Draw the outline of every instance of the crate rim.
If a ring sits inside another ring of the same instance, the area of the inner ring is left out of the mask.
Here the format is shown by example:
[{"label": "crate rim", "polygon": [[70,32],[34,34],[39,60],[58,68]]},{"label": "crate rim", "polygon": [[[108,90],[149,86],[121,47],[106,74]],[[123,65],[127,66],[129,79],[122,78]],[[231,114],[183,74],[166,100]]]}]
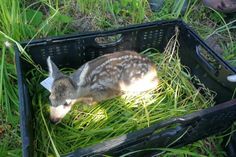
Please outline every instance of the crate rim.
[{"label": "crate rim", "polygon": [[[205,43],[203,39],[199,36],[194,35],[198,34],[186,23],[181,19],[173,19],[171,20],[159,20],[151,22],[147,22],[138,24],[134,24],[120,27],[108,30],[91,31],[81,32],[75,32],[68,34],[56,36],[49,36],[44,38],[40,38],[31,40],[20,41],[19,44],[24,47],[22,48],[33,46],[47,45],[48,44],[60,42],[69,41],[83,38],[84,37],[93,37],[97,36],[101,37],[110,35],[114,35],[119,33],[126,32],[130,30],[137,29],[149,26],[150,27],[154,27],[157,25],[162,25],[174,23],[180,26],[182,26],[189,30],[187,31],[192,34],[198,42],[200,42],[205,49],[220,60],[223,64],[235,74],[236,74],[236,68],[234,68],[217,53]],[[16,44],[14,45],[16,52],[20,54],[20,52]]]},{"label": "crate rim", "polygon": [[186,24],[183,20],[179,19],[174,19],[170,20],[160,20],[149,22],[132,24],[124,26],[120,26],[117,28],[112,28],[108,30],[87,31],[83,32],[73,32],[73,33],[56,36],[54,36],[54,35],[36,39],[30,40],[26,40],[18,42],[22,45],[26,45],[31,46],[39,45],[40,43],[43,44],[41,45],[50,43],[55,42],[54,40],[58,41],[65,40],[67,41],[66,38],[72,38],[69,40],[72,40],[86,36],[86,37],[91,36],[95,36],[99,35],[101,36],[105,36],[108,34],[110,35],[117,34],[117,32],[128,31],[131,29],[139,28],[149,26],[155,26],[158,24],[163,24],[178,23],[179,25],[183,24],[186,25]]}]

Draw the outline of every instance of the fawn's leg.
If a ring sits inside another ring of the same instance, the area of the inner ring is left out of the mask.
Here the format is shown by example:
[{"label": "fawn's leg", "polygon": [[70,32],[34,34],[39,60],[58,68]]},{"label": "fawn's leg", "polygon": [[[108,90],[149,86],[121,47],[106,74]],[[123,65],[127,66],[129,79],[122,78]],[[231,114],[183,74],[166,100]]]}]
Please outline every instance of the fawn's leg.
[{"label": "fawn's leg", "polygon": [[121,95],[122,93],[120,91],[108,88],[104,89],[100,90],[102,89],[96,90],[93,94],[93,98],[96,102],[100,102],[104,100],[111,99]]}]

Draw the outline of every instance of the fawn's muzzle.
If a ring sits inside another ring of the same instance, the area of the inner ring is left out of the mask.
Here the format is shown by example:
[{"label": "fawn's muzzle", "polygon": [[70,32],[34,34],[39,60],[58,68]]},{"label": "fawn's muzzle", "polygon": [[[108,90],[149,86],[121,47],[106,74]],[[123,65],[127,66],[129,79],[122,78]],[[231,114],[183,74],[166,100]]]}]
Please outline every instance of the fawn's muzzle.
[{"label": "fawn's muzzle", "polygon": [[71,106],[60,105],[56,107],[52,106],[50,106],[50,118],[51,122],[57,123],[58,122],[71,110]]},{"label": "fawn's muzzle", "polygon": [[61,119],[59,118],[50,117],[50,122],[54,124],[58,123]]}]

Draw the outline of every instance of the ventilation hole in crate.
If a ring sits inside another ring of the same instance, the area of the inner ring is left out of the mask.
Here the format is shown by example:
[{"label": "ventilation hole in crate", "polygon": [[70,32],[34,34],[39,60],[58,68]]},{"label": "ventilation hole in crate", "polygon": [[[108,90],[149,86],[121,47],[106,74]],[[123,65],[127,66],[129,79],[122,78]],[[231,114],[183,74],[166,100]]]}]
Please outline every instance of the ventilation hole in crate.
[{"label": "ventilation hole in crate", "polygon": [[60,51],[60,47],[58,46],[55,47],[57,53],[58,52]]},{"label": "ventilation hole in crate", "polygon": [[122,46],[118,49],[123,50],[124,50],[124,47]]},{"label": "ventilation hole in crate", "polygon": [[68,53],[68,46],[66,45],[64,45],[62,49],[63,49],[63,53]]},{"label": "ventilation hole in crate", "polygon": [[191,38],[191,36],[188,32],[187,37],[190,38]]},{"label": "ventilation hole in crate", "polygon": [[211,68],[215,70],[215,76],[218,76],[219,75],[219,71],[222,67],[219,62],[215,59],[213,55],[209,53],[206,49],[201,46],[198,46],[197,49],[199,50],[197,50],[200,56],[202,57],[200,57],[203,61],[204,59],[206,64],[207,63]]},{"label": "ventilation hole in crate", "polygon": [[76,54],[78,58],[82,58],[81,55],[82,57],[81,53],[78,53]]},{"label": "ventilation hole in crate", "polygon": [[[137,34],[139,33],[136,32],[132,32],[130,38],[129,36],[130,43],[135,43],[137,40]],[[131,46],[131,45],[130,44],[130,46]]]},{"label": "ventilation hole in crate", "polygon": [[147,36],[147,32],[145,32],[143,36],[143,39],[146,40],[148,35]]},{"label": "ventilation hole in crate", "polygon": [[79,51],[84,51],[85,50],[84,41],[85,40],[78,40],[76,43],[76,49]]},{"label": "ventilation hole in crate", "polygon": [[47,57],[45,49],[41,49],[40,51],[44,59],[45,58]]},{"label": "ventilation hole in crate", "polygon": [[135,31],[131,33],[132,38],[135,38],[136,41],[136,38],[138,33],[139,32]]},{"label": "ventilation hole in crate", "polygon": [[77,50],[80,50],[81,48],[81,43],[77,41],[76,46]]},{"label": "ventilation hole in crate", "polygon": [[90,52],[89,52],[91,59],[97,58],[96,57],[96,52],[92,51]]},{"label": "ventilation hole in crate", "polygon": [[80,45],[81,43],[80,39],[79,41],[78,39],[76,42],[77,45]]},{"label": "ventilation hole in crate", "polygon": [[60,47],[56,46],[58,47],[55,47],[55,51],[57,55],[61,55],[62,54],[62,50],[61,52]]},{"label": "ventilation hole in crate", "polygon": [[163,30],[161,29],[157,30],[155,30],[147,31],[143,33],[143,43],[141,44],[144,44],[140,47],[143,49],[151,47],[157,47],[155,46],[160,45],[163,37]]},{"label": "ventilation hole in crate", "polygon": [[85,52],[86,51],[82,51],[81,55],[82,61],[83,63],[87,62],[87,56]]},{"label": "ventilation hole in crate", "polygon": [[53,48],[49,48],[48,51],[49,56],[54,56],[54,52]]}]

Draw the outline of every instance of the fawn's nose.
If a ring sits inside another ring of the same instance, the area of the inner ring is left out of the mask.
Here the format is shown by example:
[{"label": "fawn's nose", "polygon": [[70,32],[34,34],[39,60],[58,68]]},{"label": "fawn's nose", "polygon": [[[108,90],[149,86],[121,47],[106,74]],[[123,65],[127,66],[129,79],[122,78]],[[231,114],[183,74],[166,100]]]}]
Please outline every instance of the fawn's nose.
[{"label": "fawn's nose", "polygon": [[60,118],[54,117],[50,117],[50,122],[54,124],[57,124],[60,120]]}]

